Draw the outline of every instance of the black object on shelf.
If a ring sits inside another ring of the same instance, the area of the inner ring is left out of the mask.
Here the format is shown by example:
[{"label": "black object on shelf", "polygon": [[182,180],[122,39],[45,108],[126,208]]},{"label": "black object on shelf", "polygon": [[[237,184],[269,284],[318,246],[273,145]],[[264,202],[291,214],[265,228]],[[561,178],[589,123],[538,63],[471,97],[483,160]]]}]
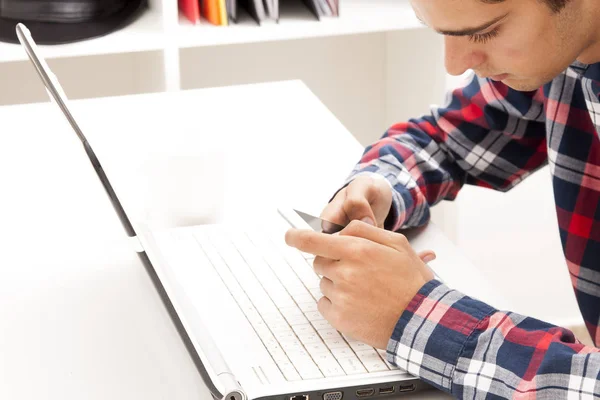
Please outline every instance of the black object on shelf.
[{"label": "black object on shelf", "polygon": [[0,41],[19,44],[15,29],[18,22],[26,25],[38,44],[52,45],[70,43],[103,36],[121,29],[135,21],[148,6],[147,0],[0,0]]}]

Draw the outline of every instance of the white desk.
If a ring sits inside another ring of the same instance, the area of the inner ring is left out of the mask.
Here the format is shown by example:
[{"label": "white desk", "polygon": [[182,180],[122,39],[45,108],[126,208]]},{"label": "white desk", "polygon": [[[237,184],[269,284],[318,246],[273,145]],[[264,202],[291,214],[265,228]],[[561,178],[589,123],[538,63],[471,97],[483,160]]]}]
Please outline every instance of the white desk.
[{"label": "white desk", "polygon": [[[79,142],[58,111],[50,103],[0,108],[0,175],[2,184],[0,278],[0,399],[210,399],[207,392],[142,265],[138,261]],[[344,179],[362,152],[360,145],[300,81],[270,84],[73,102],[74,113],[97,152],[118,193],[133,218],[145,218],[155,225],[180,225],[210,221],[223,210],[245,212],[255,209],[256,201],[273,196],[317,214],[336,186]],[[448,397],[435,391],[407,398],[439,399]],[[450,257],[452,249],[440,250]]]}]

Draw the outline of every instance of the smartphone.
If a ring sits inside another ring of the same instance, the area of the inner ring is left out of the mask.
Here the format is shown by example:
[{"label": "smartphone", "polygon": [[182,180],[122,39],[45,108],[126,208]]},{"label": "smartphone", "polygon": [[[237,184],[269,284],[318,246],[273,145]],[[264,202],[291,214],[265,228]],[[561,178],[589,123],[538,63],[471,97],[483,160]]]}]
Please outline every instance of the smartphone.
[{"label": "smartphone", "polygon": [[344,226],[328,221],[322,219],[294,209],[293,211],[297,214],[315,231],[330,234],[336,233],[344,229]]}]

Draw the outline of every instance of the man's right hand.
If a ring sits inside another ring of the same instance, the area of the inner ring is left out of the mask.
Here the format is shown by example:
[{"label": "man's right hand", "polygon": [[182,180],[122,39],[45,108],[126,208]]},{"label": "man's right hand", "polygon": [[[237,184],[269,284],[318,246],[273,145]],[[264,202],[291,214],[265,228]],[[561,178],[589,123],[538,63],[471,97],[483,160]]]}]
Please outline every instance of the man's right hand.
[{"label": "man's right hand", "polygon": [[[364,175],[356,178],[348,185],[337,193],[330,203],[325,207],[320,216],[323,219],[344,226],[348,225],[353,220],[360,220],[369,224],[380,228],[384,228],[384,223],[390,211],[392,203],[392,190],[390,184],[382,178]],[[435,259],[437,255],[432,251],[428,250],[420,253],[419,257],[426,263]]]}]

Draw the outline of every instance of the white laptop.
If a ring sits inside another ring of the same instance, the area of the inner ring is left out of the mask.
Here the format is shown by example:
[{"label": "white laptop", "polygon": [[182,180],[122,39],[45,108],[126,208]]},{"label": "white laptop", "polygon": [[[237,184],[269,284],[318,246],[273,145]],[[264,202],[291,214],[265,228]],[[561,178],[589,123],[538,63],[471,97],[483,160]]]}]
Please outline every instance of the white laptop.
[{"label": "white laptop", "polygon": [[60,108],[80,139],[128,235],[136,244],[136,250],[161,296],[206,385],[215,398],[230,400],[263,399],[290,400],[351,400],[389,397],[430,388],[425,383],[386,362],[385,353],[339,333],[317,311],[317,301],[321,296],[318,277],[312,269],[312,257],[285,245],[284,232],[291,227],[311,228],[306,216],[293,210],[275,210],[259,224],[246,226],[210,225],[155,231],[132,225],[103,171],[100,163],[68,108],[66,97],[58,81],[38,52],[35,43],[26,27],[19,23],[16,29],[20,41],[34,65],[51,98]]}]

